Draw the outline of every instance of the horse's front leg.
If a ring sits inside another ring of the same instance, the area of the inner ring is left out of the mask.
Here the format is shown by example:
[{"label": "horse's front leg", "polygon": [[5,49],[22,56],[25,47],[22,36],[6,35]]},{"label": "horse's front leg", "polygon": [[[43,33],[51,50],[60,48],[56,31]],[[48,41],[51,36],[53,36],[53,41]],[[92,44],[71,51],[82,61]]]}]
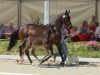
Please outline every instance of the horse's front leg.
[{"label": "horse's front leg", "polygon": [[36,49],[32,47],[32,54],[36,59],[36,60],[40,61],[39,60],[35,52],[36,50]]},{"label": "horse's front leg", "polygon": [[61,44],[59,42],[57,45],[56,43],[57,48],[62,60],[60,64],[60,65],[64,66],[66,64],[64,63],[65,61],[62,51]]},{"label": "horse's front leg", "polygon": [[45,47],[45,49],[47,53],[47,54],[42,60],[40,64],[41,64],[46,61],[50,58],[51,58],[53,54],[53,50],[52,45],[48,45],[50,46]]}]

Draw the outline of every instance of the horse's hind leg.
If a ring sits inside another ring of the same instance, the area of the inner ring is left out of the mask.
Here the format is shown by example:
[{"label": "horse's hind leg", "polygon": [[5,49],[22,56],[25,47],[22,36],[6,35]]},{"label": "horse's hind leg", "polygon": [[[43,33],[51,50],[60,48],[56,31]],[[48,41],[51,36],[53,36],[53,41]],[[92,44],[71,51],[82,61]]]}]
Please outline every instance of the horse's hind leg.
[{"label": "horse's hind leg", "polygon": [[[24,56],[24,50],[26,43],[26,38],[25,38],[22,44],[22,45],[19,46],[19,50],[20,60],[20,64],[22,64],[24,60],[23,54]],[[19,62],[18,60],[17,62]]]},{"label": "horse's hind leg", "polygon": [[26,49],[25,53],[27,56],[30,62],[31,65],[32,63],[32,61],[29,55],[29,51],[27,50]]},{"label": "horse's hind leg", "polygon": [[22,44],[22,45],[19,46],[19,49],[24,49],[24,48],[26,44],[26,38],[25,38]]},{"label": "horse's hind leg", "polygon": [[26,40],[25,46],[24,50],[26,55],[28,58],[30,62],[31,65],[32,63],[32,61],[29,55],[29,48],[31,47],[30,38],[29,36]]},{"label": "horse's hind leg", "polygon": [[20,61],[18,60],[16,61],[20,63],[18,64],[22,64],[24,60],[24,56],[23,58],[24,54],[24,51],[21,47],[21,50],[19,47],[19,51]]},{"label": "horse's hind leg", "polygon": [[35,53],[36,49],[32,47],[32,54],[39,62],[39,60]]}]

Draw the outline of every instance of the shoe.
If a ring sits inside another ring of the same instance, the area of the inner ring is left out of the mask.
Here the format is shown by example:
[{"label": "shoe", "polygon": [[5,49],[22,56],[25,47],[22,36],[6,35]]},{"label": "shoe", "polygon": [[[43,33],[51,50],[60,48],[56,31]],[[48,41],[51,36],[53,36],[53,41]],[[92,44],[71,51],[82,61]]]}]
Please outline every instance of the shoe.
[{"label": "shoe", "polygon": [[65,66],[65,63],[63,62],[60,63],[61,66]]}]

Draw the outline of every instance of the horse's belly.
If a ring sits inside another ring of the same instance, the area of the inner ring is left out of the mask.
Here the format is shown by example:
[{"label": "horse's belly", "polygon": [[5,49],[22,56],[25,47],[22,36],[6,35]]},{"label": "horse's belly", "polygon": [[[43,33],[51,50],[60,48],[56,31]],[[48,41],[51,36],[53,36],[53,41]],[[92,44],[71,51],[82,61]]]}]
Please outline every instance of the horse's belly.
[{"label": "horse's belly", "polygon": [[32,43],[34,45],[38,46],[45,45],[46,44],[46,40],[42,39],[41,39],[37,38],[39,39],[34,39]]},{"label": "horse's belly", "polygon": [[42,42],[41,42],[37,41],[39,42],[35,41],[34,40],[33,45],[40,46],[45,44]]}]

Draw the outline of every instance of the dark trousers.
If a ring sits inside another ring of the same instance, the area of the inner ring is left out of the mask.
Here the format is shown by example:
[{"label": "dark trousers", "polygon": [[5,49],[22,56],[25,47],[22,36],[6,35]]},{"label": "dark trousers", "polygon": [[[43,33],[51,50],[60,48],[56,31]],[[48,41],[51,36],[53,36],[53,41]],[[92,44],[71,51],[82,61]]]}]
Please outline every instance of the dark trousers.
[{"label": "dark trousers", "polygon": [[100,38],[96,38],[98,39],[96,40],[100,42]]},{"label": "dark trousers", "polygon": [[64,60],[63,62],[65,62],[68,54],[68,49],[66,44],[64,43],[61,44],[62,52]]}]

